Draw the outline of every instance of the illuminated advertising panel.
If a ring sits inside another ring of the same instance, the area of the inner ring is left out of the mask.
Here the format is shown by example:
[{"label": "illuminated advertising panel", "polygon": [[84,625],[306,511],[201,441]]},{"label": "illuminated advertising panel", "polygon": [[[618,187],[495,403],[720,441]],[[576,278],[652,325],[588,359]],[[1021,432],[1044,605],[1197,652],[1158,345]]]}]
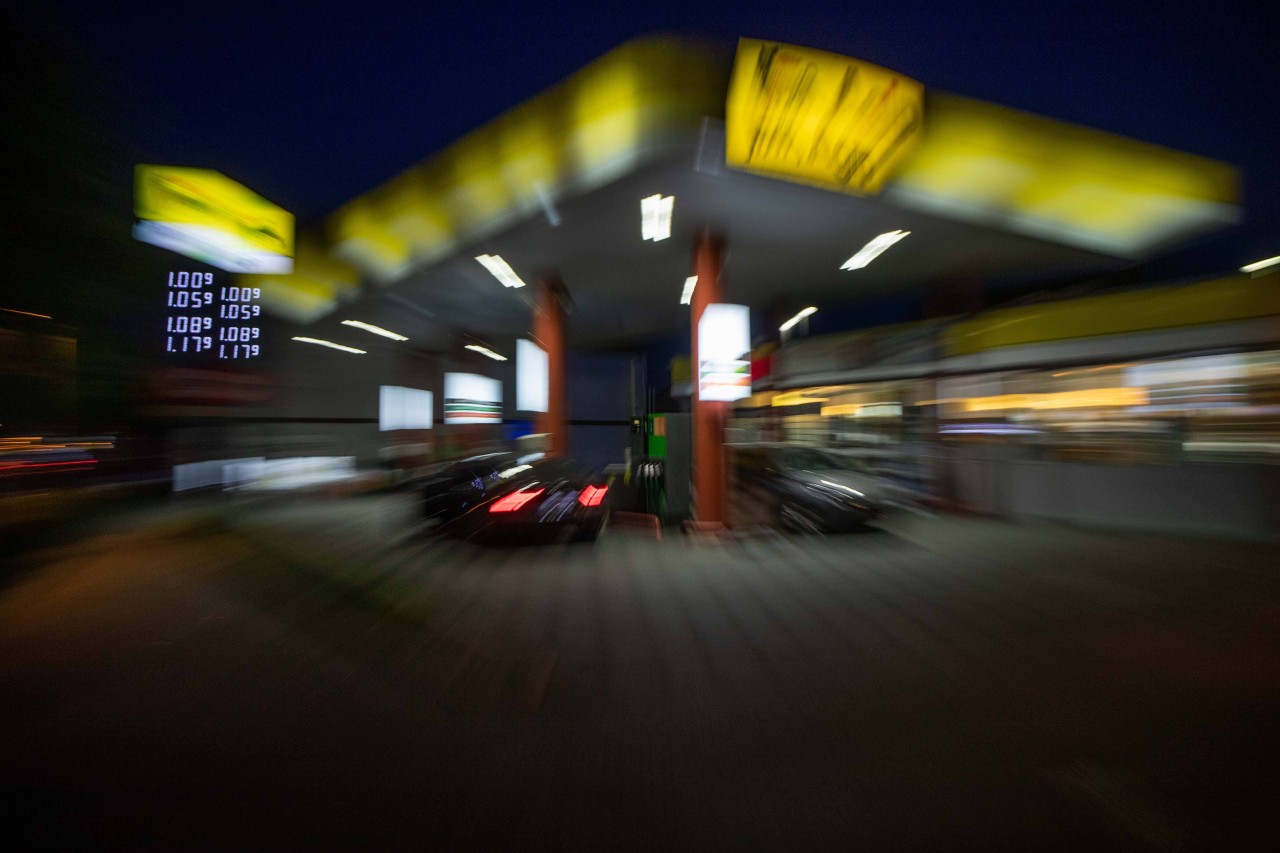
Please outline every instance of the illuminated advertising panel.
[{"label": "illuminated advertising panel", "polygon": [[708,304],[698,322],[698,399],[709,401],[732,401],[747,397],[751,394],[749,309],[746,305],[723,304]]},{"label": "illuminated advertising panel", "polygon": [[444,379],[444,419],[446,424],[502,423],[502,388],[501,381],[473,374],[461,373],[446,373]]},{"label": "illuminated advertising panel", "polygon": [[548,411],[549,399],[549,364],[547,352],[531,341],[519,338],[516,345],[517,369],[517,409],[521,411],[544,412]]},{"label": "illuminated advertising panel", "polygon": [[875,65],[816,50],[751,39],[740,39],[726,103],[726,161],[732,167],[858,194],[876,194],[921,137],[924,87],[915,81]]},{"label": "illuminated advertising panel", "polygon": [[292,215],[218,172],[202,169],[140,165],[135,172],[135,238],[228,271],[240,273],[286,273],[292,271],[294,250],[294,219]]},{"label": "illuminated advertising panel", "polygon": [[417,429],[431,429],[433,425],[433,394],[429,391],[397,386],[380,386],[379,415],[379,430],[383,431]]}]

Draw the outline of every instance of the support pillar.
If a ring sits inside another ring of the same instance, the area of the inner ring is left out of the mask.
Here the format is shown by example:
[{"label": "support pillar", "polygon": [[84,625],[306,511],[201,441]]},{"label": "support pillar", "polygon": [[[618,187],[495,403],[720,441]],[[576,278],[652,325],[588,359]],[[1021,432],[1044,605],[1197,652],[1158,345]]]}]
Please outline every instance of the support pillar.
[{"label": "support pillar", "polygon": [[693,272],[698,278],[691,301],[691,341],[692,417],[693,444],[692,467],[694,490],[694,516],[699,525],[714,528],[724,526],[726,486],[724,464],[724,439],[729,403],[721,401],[703,401],[699,396],[698,326],[706,305],[723,301],[720,277],[723,240],[706,229],[698,233],[695,244]]},{"label": "support pillar", "polygon": [[532,339],[548,353],[548,411],[537,414],[535,430],[549,436],[548,456],[565,456],[568,449],[566,429],[566,360],[565,356],[566,314],[563,286],[555,277],[545,276],[538,280],[533,309]]}]

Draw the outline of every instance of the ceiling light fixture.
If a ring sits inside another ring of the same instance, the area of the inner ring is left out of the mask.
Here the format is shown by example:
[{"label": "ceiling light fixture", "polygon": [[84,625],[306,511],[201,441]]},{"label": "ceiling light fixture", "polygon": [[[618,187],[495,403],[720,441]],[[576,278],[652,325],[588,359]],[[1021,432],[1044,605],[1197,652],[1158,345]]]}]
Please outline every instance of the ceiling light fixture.
[{"label": "ceiling light fixture", "polygon": [[463,348],[477,352],[490,358],[495,360],[504,361],[508,360],[506,357],[486,347],[475,344],[467,344]]},{"label": "ceiling light fixture", "polygon": [[912,232],[896,230],[881,234],[874,238],[841,266],[840,270],[852,270],[864,268],[872,261],[890,247]]},{"label": "ceiling light fixture", "polygon": [[779,327],[779,332],[786,332],[796,325],[799,321],[813,314],[817,311],[816,307],[811,306],[802,310],[792,317]]},{"label": "ceiling light fixture", "polygon": [[484,254],[475,258],[506,287],[513,288],[525,287],[526,283],[516,274],[510,266],[501,256]]},{"label": "ceiling light fixture", "polygon": [[359,349],[342,345],[325,340],[306,337],[295,336],[291,340],[307,343],[319,345],[354,354],[366,354],[366,351]]},{"label": "ceiling light fixture", "polygon": [[674,200],[673,196],[652,195],[641,200],[642,224],[642,239],[656,242],[670,237]]},{"label": "ceiling light fixture", "polygon": [[698,280],[698,276],[691,276],[686,278],[680,300],[680,304],[685,305],[691,304],[691,299]]},{"label": "ceiling light fixture", "polygon": [[1241,267],[1240,272],[1251,273],[1280,264],[1280,255],[1274,257],[1258,261]]},{"label": "ceiling light fixture", "polygon": [[343,320],[342,325],[350,326],[364,330],[377,335],[399,341],[407,341],[408,337],[374,325],[354,320]]}]

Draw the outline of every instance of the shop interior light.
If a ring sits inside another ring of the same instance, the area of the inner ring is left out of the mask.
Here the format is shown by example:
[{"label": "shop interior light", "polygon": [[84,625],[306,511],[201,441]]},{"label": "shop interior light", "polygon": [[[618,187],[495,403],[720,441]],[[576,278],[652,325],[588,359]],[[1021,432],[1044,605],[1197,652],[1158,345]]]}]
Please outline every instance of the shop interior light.
[{"label": "shop interior light", "polygon": [[526,283],[521,279],[501,256],[484,254],[475,258],[479,262],[506,287],[511,288],[525,287]]},{"label": "shop interior light", "polygon": [[779,331],[786,332],[796,325],[799,321],[817,312],[817,307],[810,306],[802,310],[784,323],[779,327]]},{"label": "shop interior light", "polygon": [[670,237],[674,200],[673,196],[654,195],[641,199],[642,223],[642,239],[646,240],[659,241]]},{"label": "shop interior light", "polygon": [[464,348],[481,354],[498,361],[504,361],[508,360],[506,357],[486,347],[475,344],[466,344]]},{"label": "shop interior light", "polygon": [[680,301],[681,305],[689,305],[698,280],[698,276],[690,276],[685,281]]},{"label": "shop interior light", "polygon": [[361,329],[377,335],[399,341],[407,341],[408,337],[374,325],[354,320],[343,320],[342,325],[348,326]]},{"label": "shop interior light", "polygon": [[864,268],[872,261],[890,247],[912,232],[896,230],[881,234],[874,238],[841,266],[840,270],[852,270]]},{"label": "shop interior light", "polygon": [[1273,266],[1280,265],[1280,255],[1259,261],[1240,267],[1240,272],[1250,273],[1259,271]]},{"label": "shop interior light", "polygon": [[355,354],[366,354],[365,350],[349,347],[325,340],[306,337],[295,336],[291,340],[323,346],[342,351]]}]

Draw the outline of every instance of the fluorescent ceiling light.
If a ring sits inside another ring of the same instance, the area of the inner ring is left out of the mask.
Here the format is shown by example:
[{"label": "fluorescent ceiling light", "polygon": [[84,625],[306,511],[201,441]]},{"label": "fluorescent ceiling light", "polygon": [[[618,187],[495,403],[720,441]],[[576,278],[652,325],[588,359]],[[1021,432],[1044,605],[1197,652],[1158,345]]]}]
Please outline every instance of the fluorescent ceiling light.
[{"label": "fluorescent ceiling light", "polygon": [[1240,268],[1240,272],[1250,273],[1267,268],[1275,265],[1280,264],[1280,256],[1276,256],[1271,258],[1266,259],[1246,265]]},{"label": "fluorescent ceiling light", "polygon": [[871,240],[860,250],[839,268],[843,270],[852,270],[864,268],[872,261],[891,246],[912,232],[896,230],[881,234]]},{"label": "fluorescent ceiling light", "polygon": [[490,358],[495,360],[504,361],[509,360],[504,356],[486,347],[474,344],[468,344],[463,348],[477,352]]},{"label": "fluorescent ceiling light", "polygon": [[307,337],[301,337],[295,336],[291,340],[307,343],[319,345],[354,354],[366,354],[366,351],[360,349],[349,347],[328,341],[324,340]]},{"label": "fluorescent ceiling light", "polygon": [[779,327],[779,331],[785,332],[792,328],[801,320],[811,315],[817,311],[816,307],[811,306],[802,310]]},{"label": "fluorescent ceiling light", "polygon": [[505,287],[514,288],[525,287],[526,283],[518,276],[504,259],[497,255],[490,255],[484,254],[475,258],[496,277]]},{"label": "fluorescent ceiling light", "polygon": [[358,328],[372,333],[378,335],[399,341],[405,341],[409,338],[399,334],[377,326],[360,321],[350,320],[343,320],[342,324],[348,326]]},{"label": "fluorescent ceiling light", "polygon": [[681,305],[689,305],[698,280],[698,276],[690,276],[685,281],[680,301]]},{"label": "fluorescent ceiling light", "polygon": [[674,200],[673,196],[654,195],[641,199],[642,221],[642,239],[647,240],[659,241],[670,237]]}]

